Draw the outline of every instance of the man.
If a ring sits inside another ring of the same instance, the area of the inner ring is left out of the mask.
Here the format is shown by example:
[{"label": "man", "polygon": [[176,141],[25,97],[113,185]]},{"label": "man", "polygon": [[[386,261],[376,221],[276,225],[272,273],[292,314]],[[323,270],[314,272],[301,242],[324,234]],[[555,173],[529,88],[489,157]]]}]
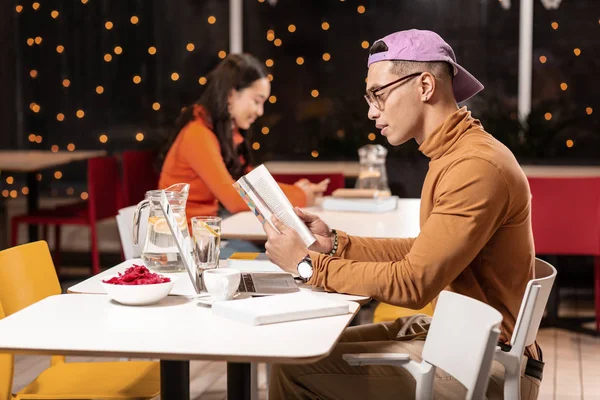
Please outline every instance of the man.
[{"label": "man", "polygon": [[[527,180],[512,153],[488,133],[466,108],[457,106],[483,89],[483,85],[457,63],[452,48],[435,33],[429,31],[409,30],[394,33],[374,43],[370,50],[366,98],[369,105],[368,116],[392,145],[398,146],[411,139],[416,140],[422,153],[431,159],[422,191],[420,217],[421,232],[417,238],[383,240],[355,237],[331,229],[316,216],[297,211],[318,239],[308,250],[296,232],[274,219],[277,230],[265,223],[268,239],[266,247],[269,258],[285,270],[299,274],[311,284],[331,291],[368,296],[387,303],[418,310],[434,300],[444,288],[490,304],[503,314],[500,340],[506,343],[510,340],[527,282],[533,278],[534,249],[530,218],[530,193]],[[269,399],[378,399],[414,397],[415,381],[404,369],[388,366],[351,367],[341,359],[345,353],[408,353],[419,362],[423,343],[423,335],[406,336],[402,328],[407,320],[402,319],[390,323],[347,328],[330,357],[310,365],[274,365]],[[435,386],[436,398],[464,398],[464,387],[442,371],[438,371]],[[488,390],[488,398],[503,398],[503,368],[495,362]],[[540,380],[522,373],[522,399],[536,399]],[[533,346],[525,356],[539,360],[538,348]]]}]

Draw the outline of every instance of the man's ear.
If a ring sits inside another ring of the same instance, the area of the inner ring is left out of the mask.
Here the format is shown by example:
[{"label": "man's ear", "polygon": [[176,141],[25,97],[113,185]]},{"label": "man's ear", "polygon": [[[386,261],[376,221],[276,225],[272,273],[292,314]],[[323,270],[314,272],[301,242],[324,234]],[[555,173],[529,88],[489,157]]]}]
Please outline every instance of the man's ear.
[{"label": "man's ear", "polygon": [[429,72],[424,72],[420,77],[420,93],[422,101],[426,101],[430,100],[433,96],[435,92],[436,88],[436,80],[434,76]]}]

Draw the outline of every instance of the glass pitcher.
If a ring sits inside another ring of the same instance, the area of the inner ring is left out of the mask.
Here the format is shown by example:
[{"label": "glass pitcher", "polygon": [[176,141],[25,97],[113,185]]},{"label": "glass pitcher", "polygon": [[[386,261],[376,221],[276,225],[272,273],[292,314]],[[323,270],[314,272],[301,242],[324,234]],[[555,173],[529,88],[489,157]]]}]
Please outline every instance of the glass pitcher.
[{"label": "glass pitcher", "polygon": [[[139,229],[141,212],[145,207],[149,207],[148,225],[144,244],[141,256],[147,268],[157,273],[185,272],[186,270],[176,244],[160,207],[161,190],[146,191],[145,199],[138,204],[134,215],[133,244],[139,244]],[[185,238],[190,238],[185,210],[190,185],[186,183],[179,183],[164,189],[172,211]]]},{"label": "glass pitcher", "polygon": [[386,148],[380,145],[369,144],[362,147],[358,150],[360,162],[359,173],[355,188],[360,189],[371,189],[385,191],[389,191],[386,167],[386,156],[388,152]]}]

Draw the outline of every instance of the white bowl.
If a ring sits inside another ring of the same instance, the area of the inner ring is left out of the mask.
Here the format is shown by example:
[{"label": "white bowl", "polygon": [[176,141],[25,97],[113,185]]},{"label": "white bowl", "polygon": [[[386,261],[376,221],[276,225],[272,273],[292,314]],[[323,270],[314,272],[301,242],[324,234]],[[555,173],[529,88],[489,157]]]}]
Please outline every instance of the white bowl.
[{"label": "white bowl", "polygon": [[[148,305],[156,303],[168,296],[177,278],[169,275],[170,282],[153,284],[137,285],[122,285],[106,283],[101,281],[100,282],[106,291],[108,296],[115,301],[125,305],[131,305],[135,306],[144,305]],[[109,276],[102,279],[103,280],[109,280],[114,276]]]}]

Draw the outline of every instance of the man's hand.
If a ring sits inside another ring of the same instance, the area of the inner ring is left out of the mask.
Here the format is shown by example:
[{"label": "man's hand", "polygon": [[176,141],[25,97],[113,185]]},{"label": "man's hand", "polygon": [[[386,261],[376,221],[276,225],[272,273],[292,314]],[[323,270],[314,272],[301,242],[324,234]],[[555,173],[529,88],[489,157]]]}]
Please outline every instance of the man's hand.
[{"label": "man's hand", "polygon": [[267,255],[270,261],[277,265],[287,272],[297,274],[297,264],[309,253],[304,242],[296,231],[289,228],[273,215],[272,220],[277,229],[275,229],[267,222],[262,226],[267,236],[267,241],[265,245]]},{"label": "man's hand", "polygon": [[316,238],[316,242],[310,246],[310,250],[327,254],[332,251],[334,243],[334,239],[332,231],[327,224],[316,215],[305,212],[298,207],[295,207],[295,212],[304,222]]}]

